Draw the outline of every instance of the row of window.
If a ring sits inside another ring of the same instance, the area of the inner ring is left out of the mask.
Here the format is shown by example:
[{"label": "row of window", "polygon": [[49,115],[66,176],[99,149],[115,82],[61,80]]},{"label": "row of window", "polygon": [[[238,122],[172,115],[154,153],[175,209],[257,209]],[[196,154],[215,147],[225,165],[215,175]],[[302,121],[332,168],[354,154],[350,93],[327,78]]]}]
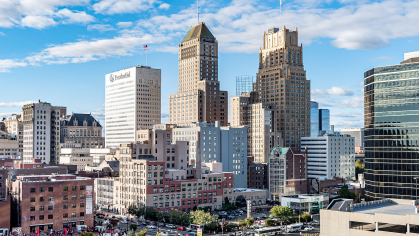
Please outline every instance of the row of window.
[{"label": "row of window", "polygon": [[[36,188],[30,188],[30,193],[34,193],[36,192]],[[39,190],[39,192],[45,192],[45,188],[44,187],[40,187]],[[48,187],[48,192],[53,192],[54,187]],[[77,190],[77,186],[72,186],[71,189],[72,191],[76,191]],[[63,186],[63,191],[68,191],[70,187],[66,186],[64,188]],[[79,190],[85,190],[85,186],[81,186],[80,185]]]},{"label": "row of window", "polygon": [[[30,200],[30,202],[34,202],[36,201],[35,197],[31,197]],[[42,202],[45,200],[45,197],[39,197],[39,201]],[[77,196],[76,195],[72,195],[71,199],[73,200],[77,199]],[[79,199],[85,199],[85,195],[83,194],[81,195],[80,195]],[[68,200],[68,195],[64,195],[63,198],[63,200]],[[50,197],[48,197],[48,201],[52,201],[54,200],[52,196]]]},{"label": "row of window", "polygon": [[[45,218],[45,216],[43,215],[39,215],[38,218],[38,220],[44,220]],[[30,216],[30,221],[34,221],[36,220],[36,216]],[[69,214],[67,213],[63,213],[63,218],[68,218]],[[81,217],[83,217],[85,215],[84,212],[80,212],[79,215]],[[77,214],[75,213],[71,213],[71,217],[77,217]],[[53,215],[48,215],[47,218],[49,219],[53,219]]]},{"label": "row of window", "polygon": [[[39,211],[41,211],[45,210],[45,207],[43,206],[39,206]],[[30,211],[35,211],[37,207],[33,206],[31,208],[30,206]],[[68,204],[63,204],[63,209],[68,209]],[[84,208],[85,207],[85,203],[80,203],[80,208]],[[49,207],[48,205],[48,210],[53,210],[54,208],[51,204]],[[73,204],[72,203],[71,208],[76,208],[77,206],[77,204]]]}]

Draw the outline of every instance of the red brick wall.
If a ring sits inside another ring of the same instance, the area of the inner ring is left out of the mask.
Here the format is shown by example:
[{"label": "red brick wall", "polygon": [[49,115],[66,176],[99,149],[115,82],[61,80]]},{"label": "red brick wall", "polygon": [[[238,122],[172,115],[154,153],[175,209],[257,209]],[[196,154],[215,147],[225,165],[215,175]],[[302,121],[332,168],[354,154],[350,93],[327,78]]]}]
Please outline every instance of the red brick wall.
[{"label": "red brick wall", "polygon": [[[63,229],[63,223],[70,221],[84,221],[84,224],[89,227],[93,227],[94,215],[94,196],[93,192],[94,186],[94,179],[88,179],[86,180],[71,180],[52,182],[24,182],[16,181],[13,185],[14,188],[20,187],[20,203],[18,215],[18,223],[22,228],[22,233],[30,233],[30,225],[46,224],[53,223],[53,230],[58,230]],[[87,197],[86,190],[80,190],[80,186],[92,186],[92,214],[86,214],[86,209],[87,205],[86,201]],[[30,216],[35,216],[35,220],[30,222]],[[68,212],[68,217],[64,219],[63,214]],[[53,187],[53,192],[48,191],[48,187]],[[30,192],[30,188],[35,188],[35,193]],[[48,206],[53,205],[53,210],[48,210]],[[43,192],[39,192],[42,186],[46,190]],[[44,216],[44,220],[39,219],[40,214]],[[64,191],[64,186],[68,186],[68,191]],[[72,186],[77,186],[77,190],[72,190]],[[85,195],[85,199],[80,199],[80,195]],[[35,202],[31,202],[29,198],[35,198]],[[44,210],[40,210],[38,206],[44,206]],[[48,219],[48,215],[53,215],[53,219]],[[67,209],[62,208],[64,204],[68,205]],[[44,197],[44,202],[40,201],[40,197]],[[53,201],[49,201],[48,197],[53,197]],[[85,216],[80,216],[80,212],[84,212]],[[72,213],[76,213],[76,217],[71,217]],[[64,196],[68,196],[68,200],[64,200]],[[80,203],[84,203],[84,207],[80,207]],[[76,208],[72,208],[72,204],[76,204]],[[35,211],[31,211],[31,207],[35,207]],[[76,199],[71,199],[74,194]],[[45,225],[44,232],[48,229]]]},{"label": "red brick wall", "polygon": [[8,196],[5,201],[0,202],[0,228],[8,228],[10,231],[11,225],[11,198],[12,197]]}]

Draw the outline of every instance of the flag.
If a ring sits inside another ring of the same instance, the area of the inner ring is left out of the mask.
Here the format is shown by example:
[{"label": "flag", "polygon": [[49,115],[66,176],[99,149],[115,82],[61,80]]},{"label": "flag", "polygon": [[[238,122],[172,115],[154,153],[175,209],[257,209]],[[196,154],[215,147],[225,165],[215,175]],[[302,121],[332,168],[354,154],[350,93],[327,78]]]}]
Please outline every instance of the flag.
[{"label": "flag", "polygon": [[39,236],[39,232],[40,234],[39,229],[38,227],[37,236]]},{"label": "flag", "polygon": [[280,0],[280,5],[282,5],[282,0]]},{"label": "flag", "polygon": [[145,50],[147,50],[147,45],[144,45],[143,48]]}]

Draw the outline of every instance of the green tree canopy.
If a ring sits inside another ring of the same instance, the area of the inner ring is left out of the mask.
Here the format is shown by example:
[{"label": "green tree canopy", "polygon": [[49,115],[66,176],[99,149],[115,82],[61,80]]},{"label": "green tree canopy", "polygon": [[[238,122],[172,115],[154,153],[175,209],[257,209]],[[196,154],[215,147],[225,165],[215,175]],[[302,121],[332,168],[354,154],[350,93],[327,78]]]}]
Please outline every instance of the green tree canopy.
[{"label": "green tree canopy", "polygon": [[253,217],[249,217],[245,219],[247,226],[249,227],[254,224],[254,218]]},{"label": "green tree canopy", "polygon": [[137,225],[135,224],[130,224],[130,228],[129,226],[130,230],[135,231],[137,230]]},{"label": "green tree canopy", "polygon": [[210,215],[210,213],[207,213],[202,210],[198,210],[196,211],[192,211],[190,214],[191,221],[194,225],[195,224],[201,225],[205,223],[216,222],[218,219],[219,218],[215,215]]},{"label": "green tree canopy", "polygon": [[311,215],[309,214],[305,214],[307,213],[303,214],[302,213],[301,218],[307,222],[309,221],[307,220],[311,220]]},{"label": "green tree canopy", "polygon": [[283,218],[288,217],[292,215],[292,211],[289,207],[275,206],[270,210],[270,212],[274,218],[277,218],[281,220]]},{"label": "green tree canopy", "polygon": [[136,236],[146,236],[147,231],[148,230],[144,229],[142,230],[135,235]]}]

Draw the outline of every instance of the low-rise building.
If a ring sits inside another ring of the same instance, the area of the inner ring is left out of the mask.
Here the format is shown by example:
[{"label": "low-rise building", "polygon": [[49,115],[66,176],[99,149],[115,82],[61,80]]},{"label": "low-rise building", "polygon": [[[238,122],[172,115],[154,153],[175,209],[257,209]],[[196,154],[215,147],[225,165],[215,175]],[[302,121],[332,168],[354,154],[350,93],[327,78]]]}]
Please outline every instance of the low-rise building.
[{"label": "low-rise building", "polygon": [[77,165],[77,170],[82,171],[87,170],[87,167],[99,166],[101,162],[105,160],[106,155],[110,154],[111,150],[106,148],[62,148],[60,155],[60,164],[65,165]]},{"label": "low-rise building", "polygon": [[233,205],[237,205],[239,204],[243,206],[247,205],[247,201],[251,200],[252,206],[253,206],[261,208],[266,207],[266,202],[268,194],[267,190],[258,189],[246,188],[235,188],[231,198],[229,196],[229,200]]},{"label": "low-rise building", "polygon": [[321,209],[325,209],[329,203],[329,196],[325,195],[301,194],[303,195],[290,195],[282,196],[281,201],[281,206],[285,207],[289,207],[293,210],[294,214],[301,214],[305,212],[307,212],[310,214],[319,214],[320,210]]},{"label": "low-rise building", "polygon": [[16,137],[16,135],[10,134],[0,134],[0,158],[13,158],[13,159],[22,157],[20,153],[19,152],[19,142]]},{"label": "low-rise building", "polygon": [[114,177],[112,178],[107,177],[109,178],[99,178],[95,179],[95,196],[96,194],[95,202],[96,208],[99,209],[108,211],[113,212],[115,202],[114,202],[116,190],[115,180],[119,179]]},{"label": "low-rise building", "polygon": [[270,199],[275,200],[280,200],[283,195],[305,194],[308,193],[307,168],[307,152],[301,152],[293,150],[290,148],[280,147],[276,147],[270,152],[268,167],[269,165],[269,195]]},{"label": "low-rise building", "polygon": [[11,189],[13,201],[12,210],[15,216],[12,221],[14,226],[21,227],[21,232],[27,234],[37,232],[38,228],[43,234],[51,230],[58,231],[67,228],[71,228],[75,229],[77,225],[86,225],[92,228],[94,227],[94,196],[93,192],[94,186],[94,181],[90,178],[77,177],[73,175],[33,175],[19,176],[11,183]]},{"label": "low-rise building", "polygon": [[419,234],[419,216],[417,206],[418,202],[414,200],[390,199],[385,199],[369,202],[354,204],[352,199],[333,199],[326,209],[320,210],[320,235],[325,236],[398,236],[402,235],[411,236]]},{"label": "low-rise building", "polygon": [[19,151],[18,149],[19,155],[19,156],[23,156],[23,123],[20,115],[13,114],[12,116],[5,120],[4,119],[5,130],[3,130],[7,133],[15,135],[17,140],[18,140],[19,146]]},{"label": "low-rise building", "polygon": [[102,127],[100,123],[90,114],[79,114],[71,113],[73,114],[64,117],[60,119],[61,130],[60,135],[60,143],[75,144],[80,144],[82,148],[105,148],[105,139],[102,135]]}]

